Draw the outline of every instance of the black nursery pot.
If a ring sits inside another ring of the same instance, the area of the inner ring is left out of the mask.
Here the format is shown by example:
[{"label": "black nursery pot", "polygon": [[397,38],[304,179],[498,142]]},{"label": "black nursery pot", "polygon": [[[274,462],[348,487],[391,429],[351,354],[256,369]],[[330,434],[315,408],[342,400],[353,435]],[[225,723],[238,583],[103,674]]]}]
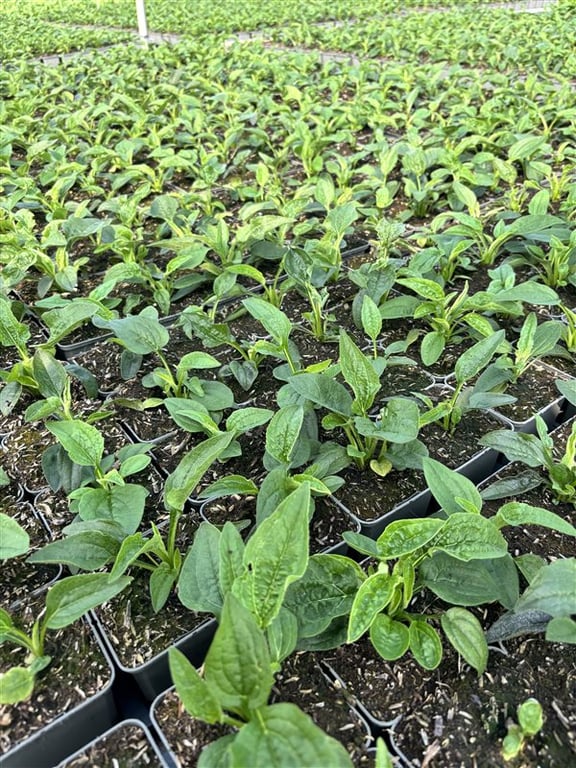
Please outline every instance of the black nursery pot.
[{"label": "black nursery pot", "polygon": [[72,754],[60,763],[56,768],[85,768],[91,766],[103,765],[117,765],[123,768],[137,768],[144,765],[148,768],[170,768],[170,764],[165,760],[160,750],[156,744],[149,729],[142,721],[135,719],[129,719],[123,721]]},{"label": "black nursery pot", "polygon": [[[92,630],[95,641],[106,662],[109,672],[109,677],[105,687],[93,696],[85,700],[72,710],[61,715],[28,738],[20,743],[0,758],[1,768],[52,768],[72,750],[78,749],[112,726],[117,718],[117,710],[112,689],[115,676],[115,672],[107,652],[97,633]],[[86,620],[87,624],[92,627],[90,621]]]}]

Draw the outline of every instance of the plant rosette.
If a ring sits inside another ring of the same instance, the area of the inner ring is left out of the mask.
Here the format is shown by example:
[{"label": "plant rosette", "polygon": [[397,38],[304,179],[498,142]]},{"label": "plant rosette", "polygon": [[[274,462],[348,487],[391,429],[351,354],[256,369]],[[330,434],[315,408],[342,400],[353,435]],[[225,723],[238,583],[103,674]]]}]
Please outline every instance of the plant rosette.
[{"label": "plant rosette", "polygon": [[85,768],[91,766],[119,765],[123,768],[138,768],[142,766],[149,768],[166,768],[167,764],[155,742],[149,729],[144,723],[136,719],[128,719],[111,728],[103,734],[58,764],[57,768]]},{"label": "plant rosette", "polygon": [[[366,718],[352,706],[345,692],[323,671],[312,653],[297,653],[284,661],[281,672],[277,674],[270,703],[275,704],[281,702],[296,704],[326,733],[342,743],[355,766],[370,766],[369,750],[373,741]],[[233,732],[232,727],[220,725],[208,725],[192,717],[185,712],[173,688],[157,697],[151,708],[152,721],[158,730],[164,745],[180,768],[191,768],[197,765],[202,749],[220,737]]]},{"label": "plant rosette", "polygon": [[[10,705],[0,705],[2,763],[13,768],[50,768],[72,750],[78,748],[112,725],[117,715],[112,689],[115,674],[114,669],[101,641],[88,620],[81,620],[72,625],[48,634],[45,650],[53,657],[48,667],[38,674],[33,692],[26,701]],[[14,665],[13,649],[5,645],[0,650],[3,670]],[[38,601],[35,597],[18,611],[19,620],[26,623],[33,607],[38,608]]]}]

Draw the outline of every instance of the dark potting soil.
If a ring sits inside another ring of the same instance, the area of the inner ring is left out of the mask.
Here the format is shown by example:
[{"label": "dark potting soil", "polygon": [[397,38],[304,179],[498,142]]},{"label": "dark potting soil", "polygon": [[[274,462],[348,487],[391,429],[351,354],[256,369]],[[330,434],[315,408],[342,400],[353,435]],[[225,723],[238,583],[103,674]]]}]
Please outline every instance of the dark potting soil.
[{"label": "dark potting soil", "polygon": [[[69,711],[106,687],[110,680],[111,671],[88,624],[81,620],[66,628],[48,632],[44,651],[53,658],[48,667],[39,673],[33,693],[27,701],[12,705],[0,705],[0,752],[5,753],[24,739],[34,734],[62,714]],[[43,605],[43,595],[32,597],[17,608],[14,617],[18,624],[29,632],[35,619],[41,612]],[[0,646],[0,671],[4,672],[11,667],[23,665],[27,652],[6,643]]]},{"label": "dark potting soil", "polygon": [[[417,493],[427,489],[423,473],[419,470],[392,470],[386,477],[380,477],[369,469],[362,471],[351,465],[341,473],[346,483],[334,494],[354,515],[362,520],[369,521],[382,516]],[[502,428],[502,423],[489,414],[477,411],[471,411],[464,416],[453,434],[446,433],[439,424],[428,425],[421,430],[420,437],[428,449],[429,455],[453,469],[458,468],[481,450],[478,444],[478,439],[487,432],[496,428]]]},{"label": "dark potting soil", "polygon": [[408,765],[423,768],[484,768],[504,765],[501,748],[508,718],[515,718],[517,706],[530,697],[536,697],[544,708],[545,724],[541,733],[528,742],[519,761],[510,764],[523,768],[565,768],[574,762],[576,751],[576,650],[571,646],[546,643],[539,637],[524,637],[509,641],[503,647],[491,650],[487,671],[480,677],[459,659],[455,651],[445,643],[443,661],[438,669],[430,672],[422,669],[410,656],[389,664],[379,657],[367,638],[321,655],[343,680],[351,694],[379,720],[390,721],[400,716],[401,720],[394,729],[393,738],[408,760]]},{"label": "dark potting soil", "polygon": [[555,380],[566,377],[554,369],[535,361],[518,380],[507,388],[506,393],[512,395],[518,399],[515,403],[498,408],[498,412],[515,422],[522,422],[531,418],[539,411],[562,396],[555,385]]},{"label": "dark potting soil", "polygon": [[[327,499],[317,498],[315,502],[315,509],[310,526],[310,554],[314,554],[341,543],[343,533],[354,529],[354,521],[334,504]],[[243,536],[249,534],[252,530],[256,520],[256,502],[254,497],[230,497],[223,499],[208,502],[201,508],[202,515],[211,523],[219,527],[228,521],[247,524],[242,531]]]},{"label": "dark potting soil", "polygon": [[[149,593],[148,571],[134,569],[130,572],[134,579],[120,595],[96,609],[96,614],[122,666],[132,669],[144,664],[210,618],[208,614],[198,614],[182,606],[173,589],[164,608],[156,614],[153,609]],[[196,529],[200,522],[200,518],[196,510],[190,510],[181,519],[177,539],[177,545],[183,557],[191,544]]]},{"label": "dark potting soil", "polygon": [[60,570],[57,566],[53,565],[32,564],[27,562],[28,556],[48,542],[50,538],[47,528],[35,513],[32,505],[17,498],[4,489],[0,493],[0,511],[7,515],[21,525],[30,537],[30,546],[28,552],[24,555],[6,560],[2,564],[0,575],[0,590],[4,606],[12,608],[14,604],[22,600],[28,595],[46,585],[57,576]]},{"label": "dark potting soil", "polygon": [[80,754],[73,758],[62,762],[57,768],[161,768],[162,765],[145,731],[137,725],[132,723],[127,723],[113,729]]}]

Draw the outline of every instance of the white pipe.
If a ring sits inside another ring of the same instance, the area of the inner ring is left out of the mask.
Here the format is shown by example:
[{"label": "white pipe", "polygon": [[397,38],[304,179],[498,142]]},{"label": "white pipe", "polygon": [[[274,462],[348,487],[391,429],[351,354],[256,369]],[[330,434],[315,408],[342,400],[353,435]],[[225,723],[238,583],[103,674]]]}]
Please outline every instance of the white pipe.
[{"label": "white pipe", "polygon": [[136,0],[136,8],[138,24],[138,29],[139,35],[143,38],[148,38],[148,28],[146,16],[145,0]]}]

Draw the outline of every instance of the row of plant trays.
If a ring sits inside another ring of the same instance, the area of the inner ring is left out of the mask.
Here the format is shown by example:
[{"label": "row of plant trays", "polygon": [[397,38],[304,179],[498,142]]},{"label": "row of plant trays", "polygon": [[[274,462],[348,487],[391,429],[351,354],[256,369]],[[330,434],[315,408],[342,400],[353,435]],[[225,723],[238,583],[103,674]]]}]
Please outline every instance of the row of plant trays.
[{"label": "row of plant trays", "polygon": [[[152,712],[156,712],[163,707],[166,698],[177,708],[175,696],[165,692],[171,684],[166,647],[174,642],[197,666],[201,664],[217,625],[214,619],[199,619],[199,626],[177,637],[165,638],[166,648],[151,659],[131,667],[120,659],[115,635],[122,635],[122,628],[106,628],[99,609],[79,625],[83,640],[72,640],[72,649],[80,650],[79,665],[86,658],[94,659],[98,654],[103,658],[101,671],[96,675],[101,688],[95,694],[83,700],[86,693],[80,688],[80,702],[63,715],[57,717],[3,756],[3,764],[8,768],[52,766],[75,750],[85,751],[84,745],[114,725],[121,716],[117,701],[124,700],[126,686],[132,697],[131,707],[142,712],[156,696]],[[402,728],[404,708],[409,710],[404,722],[420,721],[417,709],[397,695],[395,699],[392,693],[401,687],[404,666],[409,674],[422,676],[422,670],[417,667],[415,671],[406,660],[385,665],[386,672],[394,684],[385,688],[390,699],[387,707],[373,703],[384,668],[384,664],[367,642],[363,642],[356,661],[352,656],[354,646],[344,646],[336,651],[319,654],[312,664],[324,666],[337,689],[341,685],[347,701],[357,708],[370,725],[369,733],[356,761],[361,766],[366,760],[372,736],[384,734],[406,766],[414,764],[403,752],[418,743],[418,739],[406,739],[406,731]],[[363,531],[375,539],[391,520],[425,515],[435,510],[428,491],[424,491],[403,502],[375,523],[364,527]],[[513,467],[499,458],[496,451],[482,451],[476,459],[469,461],[459,469],[478,483],[489,486]],[[179,752],[182,765],[194,765],[194,757],[190,763],[184,756],[190,749],[181,718],[192,720],[178,709],[179,716],[174,743],[170,743],[165,735],[161,737],[164,758],[152,740],[151,753],[160,765],[172,765],[170,752]],[[130,597],[124,600],[116,614],[124,619],[128,632],[136,635],[140,648],[154,614],[140,616],[140,627],[132,627],[130,619]],[[442,733],[451,727],[451,722],[438,721],[436,716],[436,724],[432,731],[423,735],[425,755],[438,749]],[[571,416],[574,411],[558,398],[543,410],[548,422],[562,421]],[[551,675],[552,661],[560,653],[557,646],[548,646],[543,657],[540,649],[530,654],[531,674],[535,673],[536,664],[543,663]],[[493,654],[503,682],[516,669],[517,659],[505,651],[503,656]],[[451,708],[458,725],[456,740],[475,723],[474,712],[462,715]],[[552,749],[551,765],[562,765],[553,754],[563,754],[561,746],[546,743],[546,750]],[[426,685],[436,689],[438,679],[435,673],[425,673]],[[571,420],[558,427],[552,434],[568,436]],[[448,662],[458,675],[456,655],[453,651]],[[498,697],[510,706],[513,698],[500,691]],[[564,681],[568,698],[560,701],[569,702],[570,676]],[[69,647],[57,634],[55,642],[59,648]],[[495,713],[494,729],[502,730],[503,725]],[[196,524],[201,518],[197,508],[191,507],[191,516],[196,515]],[[541,503],[542,492],[538,491],[531,503]],[[568,520],[575,516],[569,505],[566,511]],[[489,475],[497,466],[503,464],[505,468]],[[569,723],[570,712],[560,713]],[[564,658],[568,665],[571,653],[569,649]],[[10,724],[10,715],[5,715],[4,725]],[[208,740],[214,737],[214,731],[208,730]],[[158,727],[158,717],[153,713],[152,719]],[[343,543],[331,551],[342,551]],[[80,765],[71,759],[70,767]],[[161,614],[160,622],[165,623],[165,614]],[[443,664],[442,682],[447,667]],[[43,702],[44,693],[39,695],[39,703]],[[21,500],[23,494],[17,493],[15,497]],[[354,517],[344,508],[342,513]],[[539,687],[541,670],[537,670]],[[367,687],[363,690],[359,688],[361,682]],[[341,502],[333,502],[341,509]],[[57,572],[51,582],[59,577]]]}]

